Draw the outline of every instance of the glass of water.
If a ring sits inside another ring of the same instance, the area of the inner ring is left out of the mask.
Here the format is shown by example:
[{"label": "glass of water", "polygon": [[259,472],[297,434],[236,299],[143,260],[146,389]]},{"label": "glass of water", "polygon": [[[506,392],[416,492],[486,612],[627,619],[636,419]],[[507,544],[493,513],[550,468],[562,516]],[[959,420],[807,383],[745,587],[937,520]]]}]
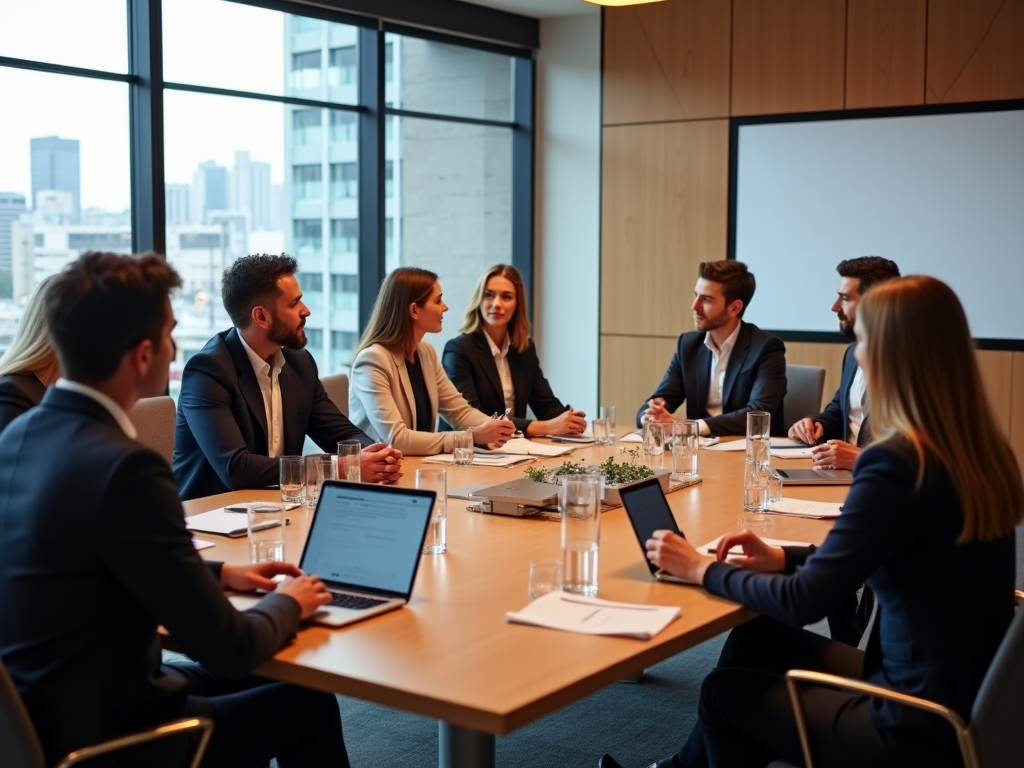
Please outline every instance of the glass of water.
[{"label": "glass of water", "polygon": [[283,504],[252,503],[247,508],[247,534],[250,547],[250,563],[270,561],[284,562],[284,553],[285,509]]},{"label": "glass of water", "polygon": [[754,462],[745,462],[744,473],[743,498],[743,508],[745,512],[763,513],[767,499],[768,471],[760,467]]},{"label": "glass of water", "polygon": [[563,475],[559,496],[559,509],[562,518],[563,590],[589,596],[597,595],[598,589],[599,535],[600,531],[600,475]]},{"label": "glass of water", "polygon": [[562,563],[558,560],[538,559],[531,561],[529,575],[529,594],[531,599],[535,599],[551,592],[562,590]]},{"label": "glass of water", "polygon": [[613,444],[616,440],[616,406],[612,405],[600,406],[598,416],[606,422],[606,436],[608,444]]},{"label": "glass of water", "polygon": [[648,467],[655,470],[663,468],[666,439],[664,423],[654,421],[649,421],[644,424],[643,445],[645,459]]},{"label": "glass of water", "polygon": [[699,424],[693,420],[673,421],[672,428],[673,477],[680,479],[697,476],[699,467]]},{"label": "glass of water", "polygon": [[425,540],[423,550],[423,554],[443,554],[446,550],[446,471],[442,469],[416,469],[415,485],[417,489],[430,490],[435,492],[436,498]]},{"label": "glass of water", "polygon": [[304,457],[287,455],[279,457],[281,499],[285,504],[294,503],[302,503],[304,498],[305,468]]},{"label": "glass of water", "polygon": [[591,421],[593,437],[594,437],[594,445],[604,445],[608,444],[607,421],[601,418],[596,418]]},{"label": "glass of water", "polygon": [[473,432],[466,430],[464,431],[458,431],[453,433],[453,461],[455,465],[464,466],[468,466],[472,464],[474,451]]},{"label": "glass of water", "polygon": [[305,504],[309,507],[315,507],[318,501],[323,480],[335,480],[335,459],[329,454],[312,454],[305,457],[306,464],[305,471]]},{"label": "glass of water", "polygon": [[338,442],[338,479],[350,482],[361,482],[361,467],[360,463],[362,447],[358,440],[346,440]]},{"label": "glass of water", "polygon": [[783,479],[780,473],[773,468],[769,468],[767,480],[767,497],[766,501],[769,505],[781,502],[783,491]]}]

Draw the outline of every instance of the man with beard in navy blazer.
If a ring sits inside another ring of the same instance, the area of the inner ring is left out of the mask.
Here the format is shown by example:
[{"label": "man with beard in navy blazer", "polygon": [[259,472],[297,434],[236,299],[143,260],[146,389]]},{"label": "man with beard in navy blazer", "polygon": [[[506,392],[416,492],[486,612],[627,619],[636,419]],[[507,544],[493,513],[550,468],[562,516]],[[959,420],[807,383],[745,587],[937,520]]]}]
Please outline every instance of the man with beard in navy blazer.
[{"label": "man with beard in navy blazer", "polygon": [[746,431],[746,414],[751,411],[765,411],[771,413],[771,435],[783,434],[783,402],[786,391],[785,347],[781,340],[741,320],[755,290],[755,278],[741,261],[725,260],[700,263],[692,308],[697,331],[681,334],[676,351],[662,380],[653,394],[637,412],[637,426],[641,426],[644,415],[661,422],[671,422],[673,412],[686,400],[686,419],[699,421],[701,435],[744,435]]}]

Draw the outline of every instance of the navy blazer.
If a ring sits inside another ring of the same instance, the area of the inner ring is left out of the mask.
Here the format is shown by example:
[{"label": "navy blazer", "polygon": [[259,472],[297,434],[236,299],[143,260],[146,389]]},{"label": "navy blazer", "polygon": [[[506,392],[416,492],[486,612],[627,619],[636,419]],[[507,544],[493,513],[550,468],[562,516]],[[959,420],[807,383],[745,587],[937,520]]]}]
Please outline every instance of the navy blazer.
[{"label": "navy blazer", "polygon": [[[236,490],[272,486],[279,484],[279,460],[270,457],[265,405],[255,372],[235,328],[216,335],[185,364],[178,403],[172,466],[183,500]],[[285,364],[279,375],[284,422],[282,455],[300,455],[307,434],[325,452],[335,453],[339,440],[358,439],[365,447],[373,442],[349,420],[329,398],[320,381],[315,362],[308,351],[282,348]]]},{"label": "navy blazer", "polygon": [[12,373],[0,378],[0,433],[4,430],[13,420],[31,408],[39,404],[46,391],[46,386],[32,373]]},{"label": "navy blazer", "polygon": [[[814,421],[821,423],[824,432],[823,436],[825,440],[833,439],[846,441],[847,437],[849,418],[849,398],[850,388],[859,366],[854,356],[857,344],[849,345],[844,355],[840,386],[832,400],[820,414],[812,417]],[[867,409],[856,441],[858,445],[867,445],[871,440]]]},{"label": "navy blazer", "polygon": [[[481,329],[471,334],[463,334],[446,342],[443,353],[442,364],[449,378],[470,405],[486,414],[504,413],[506,406],[498,369],[484,331]],[[516,428],[524,432],[532,420],[525,417],[528,404],[538,420],[554,419],[567,409],[555,396],[541,370],[534,343],[531,338],[522,353],[510,346],[507,357],[513,384],[515,406],[511,415]]]},{"label": "navy blazer", "polygon": [[[788,574],[764,574],[720,563],[709,566],[703,585],[713,593],[739,602],[762,614],[798,627],[821,619],[840,596],[851,594],[864,582],[872,589],[880,607],[865,657],[865,675],[869,681],[944,704],[968,719],[978,688],[1014,614],[1015,532],[994,541],[957,543],[963,524],[962,510],[952,480],[942,467],[929,465],[921,491],[914,492],[918,462],[909,442],[897,437],[863,450],[855,465],[853,482],[840,516],[820,548],[787,549]],[[944,734],[948,728],[941,720],[874,700],[872,714],[876,727],[905,728],[925,733]]]},{"label": "navy blazer", "polygon": [[[666,401],[666,410],[671,414],[686,400],[686,419],[704,419],[712,435],[746,435],[746,413],[750,411],[766,411],[771,413],[771,435],[785,434],[783,419],[783,403],[786,391],[785,346],[781,340],[758,329],[755,325],[743,321],[725,371],[722,398],[722,414],[717,416],[708,415],[706,404],[711,372],[711,352],[704,344],[706,333],[701,331],[686,332],[679,337],[676,351],[660,384],[648,400],[659,396]],[[643,413],[648,406],[646,402],[637,411],[636,423],[639,428]]]},{"label": "navy blazer", "polygon": [[240,613],[229,604],[219,583],[219,567],[204,563],[193,546],[170,467],[162,457],[127,436],[104,407],[84,394],[52,387],[41,403],[0,434],[0,653],[39,733],[48,765],[71,750],[185,715],[186,692],[181,678],[163,675],[157,626],[164,625],[186,653],[216,675],[243,677],[278,650],[298,630],[300,611],[297,602],[283,595],[269,595],[250,612]]}]

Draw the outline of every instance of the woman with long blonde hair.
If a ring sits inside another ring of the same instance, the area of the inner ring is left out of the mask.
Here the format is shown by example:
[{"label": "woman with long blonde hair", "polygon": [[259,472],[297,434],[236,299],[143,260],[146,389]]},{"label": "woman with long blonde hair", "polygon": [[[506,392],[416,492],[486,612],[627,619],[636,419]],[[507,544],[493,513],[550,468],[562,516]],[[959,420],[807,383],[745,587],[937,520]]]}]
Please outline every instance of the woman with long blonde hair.
[{"label": "woman with long blonde hair", "polygon": [[504,445],[514,430],[514,423],[504,418],[492,418],[472,407],[451,383],[440,364],[434,347],[422,340],[426,334],[439,332],[447,309],[436,273],[416,267],[401,267],[390,272],[383,282],[353,361],[349,401],[349,418],[374,440],[387,443],[407,455],[427,455],[453,451],[454,441],[452,432],[437,432],[437,417],[439,413],[457,430],[472,430],[476,445]]},{"label": "woman with long blonde hair", "polygon": [[[992,415],[981,381],[966,317],[954,292],[939,279],[911,275],[878,284],[861,301],[856,317],[857,359],[867,376],[876,441],[858,457],[842,513],[820,547],[772,547],[747,531],[725,535],[714,558],[703,556],[676,534],[658,530],[647,544],[649,559],[670,572],[702,584],[709,592],[744,604],[761,615],[731,632],[717,666],[703,682],[697,723],[682,751],[657,766],[763,765],[778,757],[802,765],[803,756],[784,681],[785,671],[796,668],[853,676],[945,705],[969,720],[974,698],[1014,613],[1015,527],[1024,517],[1024,488],[1014,453]],[[862,695],[821,688],[806,688],[802,694],[817,763],[832,766],[962,766],[953,730],[941,719]],[[877,599],[877,614],[863,652],[799,628],[822,618],[837,599],[866,581]],[[739,545],[744,553],[735,564],[727,558],[730,548]],[[603,768],[617,764],[606,757]]]},{"label": "woman with long blonde hair", "polygon": [[10,346],[0,359],[0,433],[14,419],[40,402],[48,386],[52,385],[60,376],[60,365],[47,328],[45,316],[45,291],[55,276],[49,276],[40,282],[30,296],[22,315],[21,320]]},{"label": "woman with long blonde hair", "polygon": [[[482,275],[476,286],[459,336],[446,343],[442,358],[444,368],[453,383],[471,405],[485,412],[509,410],[514,425],[527,436],[580,434],[586,429],[586,413],[565,406],[554,394],[541,369],[534,342],[530,337],[530,326],[524,282],[515,266],[496,264]],[[526,418],[527,405],[533,412],[537,420]]]}]

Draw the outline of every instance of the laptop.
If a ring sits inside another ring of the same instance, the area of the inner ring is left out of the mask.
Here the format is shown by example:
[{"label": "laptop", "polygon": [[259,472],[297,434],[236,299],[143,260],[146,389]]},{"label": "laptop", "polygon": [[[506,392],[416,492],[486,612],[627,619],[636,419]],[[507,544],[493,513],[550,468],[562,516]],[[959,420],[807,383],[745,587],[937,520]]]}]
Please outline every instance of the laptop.
[{"label": "laptop", "polygon": [[811,468],[807,469],[789,469],[783,470],[775,467],[774,470],[782,476],[784,485],[851,485],[853,481],[853,473],[849,470],[832,470]]},{"label": "laptop", "polygon": [[638,540],[644,559],[654,577],[661,581],[681,584],[698,585],[695,582],[666,572],[647,559],[646,542],[656,530],[666,529],[685,537],[677,525],[657,477],[622,488],[619,493],[622,502]]},{"label": "laptop", "polygon": [[[306,573],[318,575],[334,598],[311,618],[313,622],[333,627],[340,627],[406,605],[411,595],[436,494],[432,491],[339,481],[324,481],[299,566]],[[259,595],[239,595],[230,600],[242,611],[259,601]]]}]

